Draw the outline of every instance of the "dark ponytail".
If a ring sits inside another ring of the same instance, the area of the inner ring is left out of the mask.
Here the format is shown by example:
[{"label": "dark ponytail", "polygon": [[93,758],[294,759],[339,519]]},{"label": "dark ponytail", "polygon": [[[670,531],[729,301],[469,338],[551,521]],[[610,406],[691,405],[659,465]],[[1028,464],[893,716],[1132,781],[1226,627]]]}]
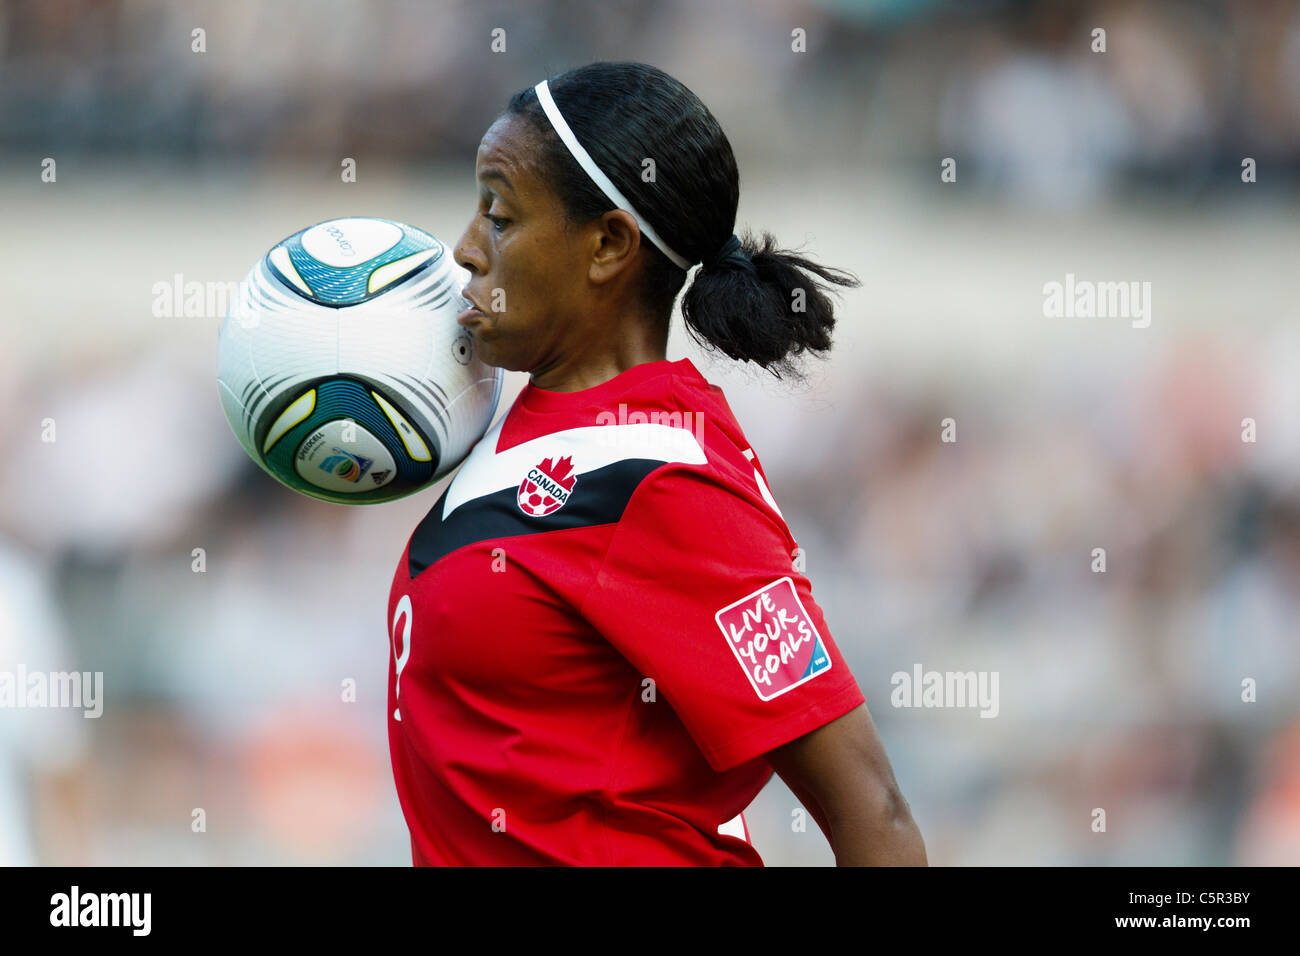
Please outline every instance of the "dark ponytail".
[{"label": "dark ponytail", "polygon": [[[739,196],[739,175],[733,151],[718,122],[693,92],[665,72],[646,64],[598,62],[549,78],[547,86],[571,130],[598,166],[672,250],[689,261],[710,263],[698,270],[682,301],[683,316],[692,339],[736,359],[758,364],[778,377],[802,377],[794,360],[805,352],[829,352],[835,319],[829,286],[857,287],[861,283],[850,273],[826,267],[776,246],[776,239],[764,232],[760,243],[749,235],[740,237],[740,252],[718,260],[734,232]],[[551,184],[573,225],[586,223],[615,207],[575,161],[548,121],[531,86],[515,94],[504,112],[527,118],[539,135],[538,175]],[[666,325],[688,274],[643,237],[642,250],[648,258],[641,295],[649,310]],[[654,178],[645,181],[646,160],[653,160]]]},{"label": "dark ponytail", "polygon": [[822,353],[830,351],[835,320],[828,286],[807,275],[811,273],[834,285],[855,287],[861,284],[852,274],[821,265],[776,246],[775,237],[765,232],[759,245],[750,234],[740,238],[742,253],[754,264],[753,272],[733,266],[700,269],[683,297],[682,310],[688,331],[697,342],[708,344],[732,358],[755,362],[780,378],[784,374],[801,378],[793,359],[807,351]]}]

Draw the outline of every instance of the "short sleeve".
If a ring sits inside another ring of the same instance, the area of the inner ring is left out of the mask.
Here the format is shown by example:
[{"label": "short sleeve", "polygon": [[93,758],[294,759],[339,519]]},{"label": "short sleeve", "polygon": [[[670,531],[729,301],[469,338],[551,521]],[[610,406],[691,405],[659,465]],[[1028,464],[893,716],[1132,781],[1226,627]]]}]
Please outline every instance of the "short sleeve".
[{"label": "short sleeve", "polygon": [[633,493],[580,610],[587,620],[644,675],[655,680],[657,693],[668,702],[715,771],[729,770],[810,732],[864,703],[864,696],[831,637],[807,577],[793,567],[794,542],[783,520],[755,494],[750,496],[708,469],[670,464],[648,475]]}]

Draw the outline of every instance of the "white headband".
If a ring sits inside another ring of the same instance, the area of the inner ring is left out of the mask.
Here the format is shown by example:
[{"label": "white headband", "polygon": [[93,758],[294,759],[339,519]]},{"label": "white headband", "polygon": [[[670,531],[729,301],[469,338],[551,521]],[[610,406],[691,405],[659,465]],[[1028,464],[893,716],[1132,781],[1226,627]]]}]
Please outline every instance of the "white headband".
[{"label": "white headband", "polygon": [[684,270],[689,270],[692,264],[672,250],[657,234],[613,183],[599,168],[574,135],[551,96],[547,82],[543,80],[534,87],[537,98],[556,132],[577,161],[610,201],[633,216],[642,232],[673,262]]}]

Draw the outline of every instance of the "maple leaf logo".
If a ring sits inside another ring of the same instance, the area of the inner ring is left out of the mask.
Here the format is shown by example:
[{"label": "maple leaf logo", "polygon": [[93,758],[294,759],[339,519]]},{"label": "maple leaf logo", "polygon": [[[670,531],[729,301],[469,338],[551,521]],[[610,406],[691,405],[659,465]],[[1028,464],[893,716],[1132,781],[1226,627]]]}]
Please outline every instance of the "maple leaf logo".
[{"label": "maple leaf logo", "polygon": [[543,459],[539,466],[540,470],[566,490],[572,491],[577,478],[572,475],[573,469],[572,455],[568,455],[556,461],[550,458]]}]

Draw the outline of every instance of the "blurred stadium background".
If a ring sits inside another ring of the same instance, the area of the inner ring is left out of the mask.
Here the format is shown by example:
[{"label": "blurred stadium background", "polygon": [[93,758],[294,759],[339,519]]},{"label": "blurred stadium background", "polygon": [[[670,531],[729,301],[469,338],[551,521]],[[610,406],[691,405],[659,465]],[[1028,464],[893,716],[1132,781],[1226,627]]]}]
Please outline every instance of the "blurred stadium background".
[{"label": "blurred stadium background", "polygon": [[[157,284],[238,281],[271,243],[316,220],[355,213],[410,221],[453,243],[472,214],[474,150],[510,94],[552,72],[597,59],[644,59],[685,81],[722,121],[743,176],[740,222],[860,275],[864,287],[844,296],[835,352],[799,386],[697,351],[675,323],[669,358],[688,355],[725,391],[768,471],[834,635],[861,684],[935,864],[1300,864],[1300,331],[1296,264],[1300,247],[1300,6],[1292,2],[934,2],[885,0],[731,3],[488,2],[37,0],[0,3],[0,437],[10,462],[0,474],[0,669],[104,671],[106,705],[99,720],[66,710],[0,710],[0,862],[62,864],[409,864],[409,842],[391,780],[383,715],[388,646],[383,607],[404,540],[441,491],[356,511],[296,497],[254,468],[228,431],[213,382],[218,315],[157,315]],[[999,672],[1000,713],[893,708],[890,676],[914,668]],[[1042,287],[1065,278],[1152,283],[1150,327],[1121,318],[1045,318]],[[792,832],[793,798],[776,777],[746,815],[768,865],[824,865],[834,858],[819,831]],[[940,420],[956,419],[958,442],[940,443]],[[940,182],[942,158],[957,159],[957,182]],[[1090,571],[1095,547],[1107,548],[1107,573]],[[1106,29],[1107,52],[1090,52],[1093,28]],[[1242,418],[1257,421],[1258,442],[1241,441]],[[807,52],[791,52],[792,29],[807,30]],[[341,182],[340,162],[356,159],[357,182]],[[495,27],[506,30],[506,53],[489,52]],[[1243,679],[1258,682],[1258,702],[1242,703]],[[1242,183],[1245,157],[1258,162],[1258,182]],[[1106,833],[1091,830],[1094,807],[1107,809]],[[41,181],[44,158],[57,160],[57,182]],[[502,413],[525,379],[510,373]],[[193,809],[206,810],[206,833],[191,832]],[[347,678],[358,682],[355,704],[339,699]],[[192,52],[193,29],[206,31],[206,53]]]}]

